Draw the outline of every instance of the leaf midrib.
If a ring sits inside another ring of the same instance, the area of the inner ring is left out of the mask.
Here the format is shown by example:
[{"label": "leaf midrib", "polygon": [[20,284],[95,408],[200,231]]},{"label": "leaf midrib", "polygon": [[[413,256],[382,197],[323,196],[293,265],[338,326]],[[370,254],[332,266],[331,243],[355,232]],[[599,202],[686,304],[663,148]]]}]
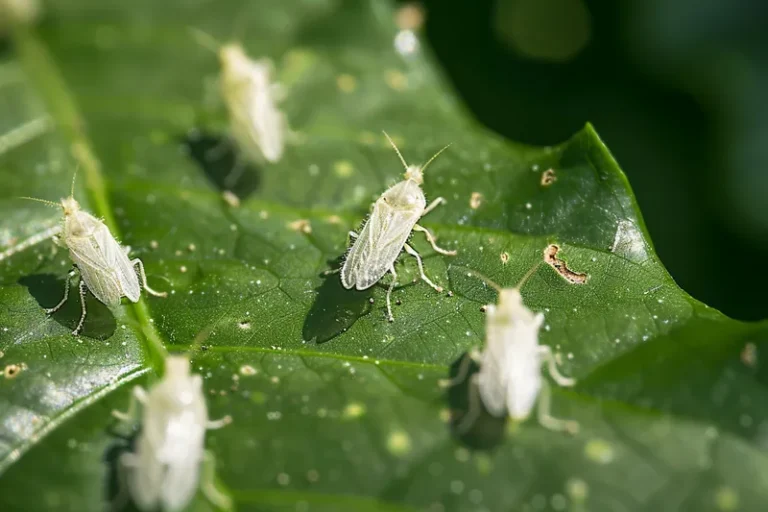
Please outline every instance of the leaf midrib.
[{"label": "leaf midrib", "polygon": [[117,380],[101,388],[96,390],[84,398],[76,402],[72,405],[62,410],[59,414],[54,416],[32,435],[22,442],[15,445],[13,449],[4,458],[0,458],[0,475],[20,457],[40,440],[56,429],[63,423],[80,412],[84,409],[100,399],[126,384],[140,377],[150,371],[146,368],[140,368],[127,373]]},{"label": "leaf midrib", "polygon": [[[79,169],[83,170],[87,189],[94,206],[94,211],[103,219],[113,236],[119,239],[120,235],[108,197],[106,184],[102,174],[100,162],[84,129],[85,123],[80,113],[76,102],[66,83],[46,47],[34,33],[24,29],[14,32],[14,42],[18,49],[18,58],[29,79],[46,104],[50,114],[60,130],[66,142],[70,143],[70,149]],[[161,369],[167,352],[158,333],[150,321],[149,310],[141,297],[138,302],[130,306],[129,311],[141,328],[137,334],[139,339],[143,339],[151,364],[155,370]]]}]

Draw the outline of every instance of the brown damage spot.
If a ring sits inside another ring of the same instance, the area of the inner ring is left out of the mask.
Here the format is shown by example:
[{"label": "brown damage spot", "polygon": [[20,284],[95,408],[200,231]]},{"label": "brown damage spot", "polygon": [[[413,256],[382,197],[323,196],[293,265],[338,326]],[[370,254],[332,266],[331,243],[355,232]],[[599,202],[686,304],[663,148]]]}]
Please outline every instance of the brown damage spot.
[{"label": "brown damage spot", "polygon": [[308,234],[312,233],[312,228],[309,220],[305,219],[299,219],[288,224],[288,226],[291,230],[304,233],[304,234]]},{"label": "brown damage spot", "polygon": [[423,6],[419,3],[414,2],[405,4],[396,11],[395,21],[399,29],[404,30],[418,30],[423,26],[426,14]]},{"label": "brown damage spot", "polygon": [[6,379],[12,379],[18,376],[18,375],[22,370],[22,366],[14,364],[9,364],[4,369],[4,375]]},{"label": "brown damage spot", "polygon": [[568,268],[566,262],[558,258],[557,255],[560,249],[557,245],[551,243],[544,251],[544,261],[557,271],[563,278],[573,284],[585,284],[588,278],[587,274],[575,272]]},{"label": "brown damage spot", "polygon": [[551,168],[544,171],[541,176],[541,185],[546,187],[552,185],[557,179],[554,169]]},{"label": "brown damage spot", "polygon": [[500,259],[502,263],[502,264],[506,265],[508,262],[510,258],[510,257],[509,253],[505,251],[500,254]]},{"label": "brown damage spot", "polygon": [[469,204],[472,209],[478,209],[482,203],[483,199],[483,195],[481,193],[477,192],[473,192],[471,195]]}]

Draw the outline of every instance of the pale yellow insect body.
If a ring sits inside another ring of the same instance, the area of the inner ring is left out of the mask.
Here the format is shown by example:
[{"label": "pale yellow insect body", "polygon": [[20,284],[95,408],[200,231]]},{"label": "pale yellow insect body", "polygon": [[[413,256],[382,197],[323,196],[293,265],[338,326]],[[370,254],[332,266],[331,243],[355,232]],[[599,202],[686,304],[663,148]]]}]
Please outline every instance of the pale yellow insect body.
[{"label": "pale yellow insect body", "polygon": [[341,269],[341,281],[343,286],[348,289],[364,290],[374,285],[389,271],[393,277],[386,296],[388,319],[392,322],[391,294],[398,278],[393,264],[403,249],[416,258],[421,278],[438,292],[442,292],[442,287],[436,285],[426,276],[420,255],[406,242],[413,230],[423,232],[435,251],[445,255],[455,255],[457,251],[449,251],[438,247],[431,232],[418,224],[418,220],[446,200],[441,197],[437,198],[428,206],[421,186],[423,182],[423,171],[447,146],[441,150],[422,166],[408,166],[394,143],[385,133],[401,160],[406,170],[404,180],[387,189],[374,204],[372,212],[359,235],[350,231],[350,236],[356,239],[350,250]]},{"label": "pale yellow insect body", "polygon": [[508,414],[515,421],[525,421],[538,402],[538,421],[548,429],[575,432],[579,429],[575,421],[554,418],[549,414],[550,391],[548,383],[542,379],[541,365],[547,362],[550,375],[559,386],[575,386],[575,380],[563,376],[559,373],[555,359],[549,346],[539,344],[539,331],[544,321],[544,314],[533,312],[525,306],[519,288],[502,288],[488,280],[482,278],[499,292],[498,305],[486,305],[486,342],[483,352],[474,350],[461,363],[457,377],[440,383],[448,386],[457,384],[466,378],[471,358],[481,366],[479,372],[473,375],[471,381],[469,410],[459,425],[459,430],[465,430],[473,424],[480,412],[478,397],[489,413],[498,417]]},{"label": "pale yellow insect body", "polygon": [[274,66],[269,59],[252,60],[246,54],[241,45],[232,43],[222,46],[218,52],[222,67],[221,78],[221,92],[230,117],[231,134],[239,148],[249,160],[259,163],[265,160],[273,164],[282,158],[288,131],[288,124],[285,116],[278,106],[282,94],[278,85],[273,82]]},{"label": "pale yellow insect body", "polygon": [[[131,402],[127,412],[113,411],[113,415],[123,421],[133,421],[137,400],[142,406],[142,429],[137,441],[135,452],[124,454],[120,459],[120,471],[126,471],[126,479],[129,492],[135,504],[142,510],[160,510],[171,512],[182,510],[188,505],[200,487],[211,502],[226,510],[231,506],[230,499],[215,488],[214,481],[215,472],[213,455],[205,451],[205,430],[220,428],[230,423],[230,416],[210,422],[203,392],[201,375],[190,373],[190,362],[186,356],[169,356],[165,363],[165,376],[147,392],[140,385],[134,388]],[[200,481],[201,463],[204,470]]]}]

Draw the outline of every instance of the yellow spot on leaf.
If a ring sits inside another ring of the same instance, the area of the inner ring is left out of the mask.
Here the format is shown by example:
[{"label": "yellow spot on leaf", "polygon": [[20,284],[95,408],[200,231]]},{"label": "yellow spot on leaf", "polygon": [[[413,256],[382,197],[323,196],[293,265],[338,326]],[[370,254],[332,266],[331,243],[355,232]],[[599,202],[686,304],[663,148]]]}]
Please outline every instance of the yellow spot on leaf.
[{"label": "yellow spot on leaf", "polygon": [[357,86],[357,81],[355,77],[349,74],[340,74],[336,80],[337,86],[342,92],[347,93],[351,93],[356,90]]},{"label": "yellow spot on leaf", "polygon": [[407,433],[403,431],[392,431],[388,437],[387,442],[387,448],[389,452],[398,457],[403,456],[409,453],[411,449],[411,440]]},{"label": "yellow spot on leaf", "polygon": [[474,209],[478,209],[481,205],[483,200],[483,196],[481,193],[477,192],[472,192],[469,203],[471,208]]},{"label": "yellow spot on leaf", "polygon": [[721,487],[716,491],[715,498],[716,504],[719,510],[729,512],[737,510],[739,503],[739,497],[735,490],[729,487]]},{"label": "yellow spot on leaf", "polygon": [[348,404],[344,409],[342,416],[346,419],[354,419],[359,417],[365,414],[366,408],[364,404],[352,402]]},{"label": "yellow spot on leaf", "polygon": [[349,177],[354,172],[354,168],[350,161],[345,160],[341,160],[334,163],[334,170],[337,176],[344,178]]},{"label": "yellow spot on leaf", "polygon": [[607,464],[613,461],[615,456],[615,453],[612,446],[607,442],[601,439],[592,439],[585,445],[584,452],[587,458],[594,462],[601,464]]},{"label": "yellow spot on leaf", "polygon": [[388,86],[393,89],[397,91],[402,91],[406,89],[408,85],[408,80],[406,76],[401,71],[393,69],[385,71],[385,80]]}]

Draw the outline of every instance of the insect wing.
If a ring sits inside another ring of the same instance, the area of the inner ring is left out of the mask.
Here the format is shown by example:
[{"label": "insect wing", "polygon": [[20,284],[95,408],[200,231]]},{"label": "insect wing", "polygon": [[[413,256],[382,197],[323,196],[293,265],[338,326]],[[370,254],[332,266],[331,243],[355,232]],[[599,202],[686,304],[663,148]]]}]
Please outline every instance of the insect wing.
[{"label": "insect wing", "polygon": [[224,96],[230,113],[232,134],[241,150],[245,151],[252,160],[260,162],[265,159],[271,162],[276,162],[282,157],[284,142],[284,135],[287,125],[284,117],[277,107],[268,89],[256,85],[256,82],[246,77],[240,77],[236,81],[234,77],[225,83]]},{"label": "insect wing", "polygon": [[182,463],[178,463],[167,466],[164,480],[163,495],[164,510],[183,510],[192,499],[196,493],[199,483],[199,474],[200,458],[193,458],[190,456]]},{"label": "insect wing", "polygon": [[493,322],[494,309],[489,307],[487,311],[488,317],[486,346],[482,356],[478,385],[482,401],[488,412],[498,417],[504,415],[507,409],[506,398],[509,379],[506,366],[510,344],[507,338],[509,329],[504,326]]},{"label": "insect wing", "polygon": [[74,237],[70,236],[67,240],[67,246],[70,252],[70,257],[77,266],[83,280],[87,287],[96,298],[107,306],[115,306],[119,304],[121,295],[120,284],[113,270],[106,266],[103,255],[91,237]]},{"label": "insect wing", "polygon": [[538,352],[538,324],[521,319],[513,323],[506,330],[505,340],[506,350],[506,358],[503,362],[506,379],[506,407],[510,416],[516,419],[523,419],[528,417],[536,402],[541,386],[541,367]]},{"label": "insect wing", "polygon": [[93,233],[94,240],[99,247],[102,254],[107,265],[112,271],[119,282],[121,296],[126,296],[133,302],[137,302],[141,292],[138,276],[129,259],[124,248],[116,241],[107,227],[102,223]]},{"label": "insect wing", "polygon": [[342,269],[342,282],[347,289],[354,286],[359,290],[364,290],[372,286],[384,276],[396,259],[401,251],[419,217],[418,213],[413,210],[398,210],[394,209],[382,200],[378,200],[375,204],[373,211],[349,253]]},{"label": "insect wing", "polygon": [[166,468],[155,456],[150,445],[142,434],[137,441],[137,451],[130,459],[131,465],[127,468],[129,472],[127,480],[128,486],[132,499],[141,510],[153,510],[158,507],[163,491]]}]

